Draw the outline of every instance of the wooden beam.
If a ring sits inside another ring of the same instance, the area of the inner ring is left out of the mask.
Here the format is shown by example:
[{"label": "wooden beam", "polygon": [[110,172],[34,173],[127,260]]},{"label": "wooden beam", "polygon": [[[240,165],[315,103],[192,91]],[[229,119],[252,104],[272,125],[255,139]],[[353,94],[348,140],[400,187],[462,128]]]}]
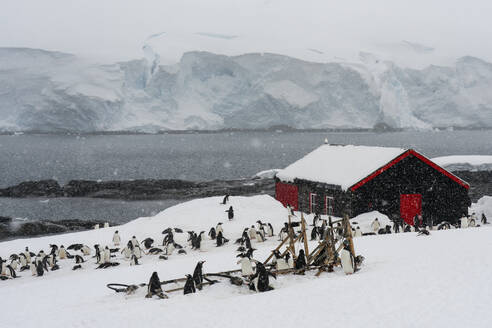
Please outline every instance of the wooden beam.
[{"label": "wooden beam", "polygon": [[265,265],[267,264],[274,255],[274,252],[279,250],[290,237],[288,235],[279,245],[276,249],[272,251],[272,252],[269,256],[263,263]]},{"label": "wooden beam", "polygon": [[306,229],[306,225],[304,217],[302,211],[301,213],[301,222],[304,245],[304,248],[306,259],[309,257],[309,252],[307,238]]}]

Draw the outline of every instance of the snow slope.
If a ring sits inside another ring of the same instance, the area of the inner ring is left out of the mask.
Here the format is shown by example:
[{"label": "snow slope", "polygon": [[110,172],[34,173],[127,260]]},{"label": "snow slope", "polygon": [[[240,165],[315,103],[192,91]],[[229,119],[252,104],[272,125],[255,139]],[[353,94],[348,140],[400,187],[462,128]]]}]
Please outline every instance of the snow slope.
[{"label": "snow slope", "polygon": [[[417,237],[415,233],[361,237],[355,239],[356,252],[365,256],[365,265],[355,275],[345,276],[339,268],[333,273],[324,273],[316,278],[311,271],[304,276],[282,276],[270,281],[276,290],[258,295],[242,287],[232,286],[226,281],[189,296],[171,292],[169,300],[145,299],[142,289],[132,296],[117,294],[104,287],[109,282],[132,283],[147,282],[152,272],[157,271],[161,280],[176,278],[192,272],[197,260],[206,260],[205,271],[212,272],[236,268],[235,244],[214,249],[208,241],[205,251],[189,251],[188,255],[172,255],[168,261],[158,261],[155,257],[145,256],[140,266],[130,267],[124,260],[119,267],[103,270],[93,270],[92,258],[81,271],[71,271],[72,260],[60,260],[61,270],[47,273],[44,277],[31,277],[29,273],[22,273],[22,278],[0,282],[0,297],[2,301],[1,327],[106,327],[110,326],[181,327],[246,327],[272,325],[283,327],[329,326],[358,327],[463,327],[489,327],[489,306],[492,301],[491,288],[492,260],[488,253],[492,245],[492,230],[488,226],[461,230],[435,231],[428,237]],[[224,206],[220,205],[220,196],[188,202],[168,209],[153,218],[143,218],[119,227],[124,241],[135,233],[140,240],[147,235],[159,236],[162,229],[170,225],[197,230],[204,229],[224,218]],[[232,239],[239,237],[243,226],[251,224],[260,217],[275,224],[275,229],[285,218],[286,210],[269,196],[230,197],[237,214],[234,222],[224,222],[224,234]],[[33,249],[46,246],[51,242],[83,241],[89,243],[109,241],[114,228],[110,228],[70,234],[13,241],[0,243],[0,256],[4,257],[28,245]],[[277,244],[275,237],[262,244],[254,243],[256,259],[264,259]]]},{"label": "snow slope", "polygon": [[455,155],[453,156],[447,156],[432,158],[432,161],[441,166],[445,168],[449,171],[457,171],[461,170],[472,171],[483,171],[492,170],[492,155],[489,156],[485,155]]},{"label": "snow slope", "polygon": [[232,56],[196,51],[184,53],[177,63],[165,65],[149,43],[143,48],[144,58],[104,65],[84,60],[69,54],[22,48],[0,48],[0,130],[82,131],[131,130],[154,132],[161,130],[239,128],[263,128],[279,125],[287,125],[298,128],[371,128],[381,122],[395,128],[428,129],[435,127],[492,127],[492,97],[488,91],[492,86],[492,64],[473,57],[463,57],[450,66],[431,66],[421,69],[405,68],[373,54],[361,53],[358,61],[311,62],[269,53],[254,53]]}]

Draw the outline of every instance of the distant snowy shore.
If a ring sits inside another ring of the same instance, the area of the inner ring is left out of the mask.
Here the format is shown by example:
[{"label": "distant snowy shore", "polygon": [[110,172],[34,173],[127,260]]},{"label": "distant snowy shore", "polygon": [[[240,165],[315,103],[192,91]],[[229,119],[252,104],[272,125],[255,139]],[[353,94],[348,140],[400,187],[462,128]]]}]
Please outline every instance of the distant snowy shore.
[{"label": "distant snowy shore", "polygon": [[454,155],[452,156],[445,156],[432,158],[432,161],[450,171],[492,171],[492,155]]}]

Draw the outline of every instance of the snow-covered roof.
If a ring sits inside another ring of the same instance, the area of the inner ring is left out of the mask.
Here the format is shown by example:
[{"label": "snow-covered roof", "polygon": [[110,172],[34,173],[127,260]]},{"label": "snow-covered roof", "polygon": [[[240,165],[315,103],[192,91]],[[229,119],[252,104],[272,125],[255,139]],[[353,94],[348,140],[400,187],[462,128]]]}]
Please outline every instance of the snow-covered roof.
[{"label": "snow-covered roof", "polygon": [[386,164],[406,151],[406,149],[399,148],[345,145],[336,145],[324,144],[302,158],[277,173],[276,177],[281,180],[287,182],[293,182],[294,178],[341,186],[344,191]]}]

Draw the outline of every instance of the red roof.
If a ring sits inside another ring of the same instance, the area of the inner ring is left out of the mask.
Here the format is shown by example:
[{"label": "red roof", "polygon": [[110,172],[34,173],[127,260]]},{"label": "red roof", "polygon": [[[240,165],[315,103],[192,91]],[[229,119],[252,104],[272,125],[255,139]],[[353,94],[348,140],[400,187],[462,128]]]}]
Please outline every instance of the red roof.
[{"label": "red roof", "polygon": [[428,165],[462,186],[467,189],[469,189],[469,184],[436,164],[429,159],[414,150],[410,149],[397,157],[382,167],[378,169],[372,173],[349,188],[352,191],[354,191],[379,175],[399,162],[405,158],[411,155],[416,157]]}]

